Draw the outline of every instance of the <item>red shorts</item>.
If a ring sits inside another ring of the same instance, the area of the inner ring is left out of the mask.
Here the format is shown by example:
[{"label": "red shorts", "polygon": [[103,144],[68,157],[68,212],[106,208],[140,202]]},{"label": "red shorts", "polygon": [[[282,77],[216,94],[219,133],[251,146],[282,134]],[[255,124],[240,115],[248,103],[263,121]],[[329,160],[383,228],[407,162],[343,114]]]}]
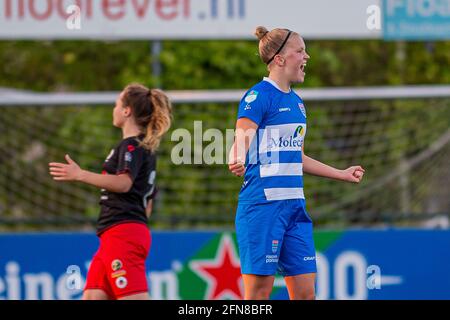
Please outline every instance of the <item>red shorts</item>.
[{"label": "red shorts", "polygon": [[145,224],[137,223],[123,223],[112,227],[104,232],[100,236],[100,247],[94,256],[88,271],[86,286],[84,290],[93,289],[101,289],[112,299],[117,299],[126,296],[141,293],[148,293],[148,288],[145,267],[145,261],[149,253],[151,242],[151,235],[149,229]]}]

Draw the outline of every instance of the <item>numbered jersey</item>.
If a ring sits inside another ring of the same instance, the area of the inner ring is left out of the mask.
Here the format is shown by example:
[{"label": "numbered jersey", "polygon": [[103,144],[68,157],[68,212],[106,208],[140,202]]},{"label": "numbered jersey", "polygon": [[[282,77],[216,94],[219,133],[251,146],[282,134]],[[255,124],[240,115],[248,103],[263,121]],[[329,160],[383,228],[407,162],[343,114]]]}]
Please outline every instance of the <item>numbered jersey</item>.
[{"label": "numbered jersey", "polygon": [[102,174],[109,174],[113,175],[128,174],[132,180],[132,187],[127,193],[118,193],[112,192],[102,189],[100,202],[101,210],[97,225],[97,233],[100,234],[108,228],[119,223],[130,222],[136,222],[147,223],[147,217],[145,211],[148,201],[154,197],[155,193],[155,187],[154,182],[156,175],[156,156],[139,145],[139,139],[143,139],[144,135],[137,137],[130,137],[121,141],[119,145],[112,150],[103,164],[103,170]]}]

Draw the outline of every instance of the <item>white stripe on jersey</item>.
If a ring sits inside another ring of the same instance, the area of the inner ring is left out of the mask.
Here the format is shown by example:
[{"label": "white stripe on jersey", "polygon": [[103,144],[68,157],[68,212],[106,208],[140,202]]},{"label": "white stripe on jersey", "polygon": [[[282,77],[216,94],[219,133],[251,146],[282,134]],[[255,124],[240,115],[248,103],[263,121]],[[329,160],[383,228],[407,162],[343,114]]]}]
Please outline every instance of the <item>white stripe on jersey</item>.
[{"label": "white stripe on jersey", "polygon": [[260,165],[260,177],[262,178],[266,177],[281,176],[303,176],[303,163],[273,163],[275,164]]},{"label": "white stripe on jersey", "polygon": [[305,199],[304,195],[303,188],[271,188],[267,189],[264,189],[265,197],[266,195],[266,200],[270,201],[273,200],[278,200],[299,199]]}]

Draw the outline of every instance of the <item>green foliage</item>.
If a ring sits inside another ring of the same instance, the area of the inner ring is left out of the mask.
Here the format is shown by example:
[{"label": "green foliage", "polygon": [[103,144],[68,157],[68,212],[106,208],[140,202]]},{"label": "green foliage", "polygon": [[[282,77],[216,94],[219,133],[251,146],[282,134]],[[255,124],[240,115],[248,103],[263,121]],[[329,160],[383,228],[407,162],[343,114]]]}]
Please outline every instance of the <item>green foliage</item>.
[{"label": "green foliage", "polygon": [[[44,41],[40,42],[24,41],[1,41],[0,46],[0,60],[2,64],[0,71],[0,86],[19,88],[41,91],[82,91],[119,90],[131,82],[140,82],[151,86],[157,80],[152,77],[151,65],[152,61],[150,43],[143,41],[100,42],[86,41]],[[450,60],[450,42],[435,42],[431,43],[415,42],[400,43],[375,40],[355,41],[307,41],[307,50],[311,57],[307,70],[307,78],[304,87],[331,86],[359,86],[405,84],[450,83],[450,72],[448,67]],[[163,53],[160,57],[163,71],[161,82],[163,87],[170,90],[195,89],[245,88],[258,81],[266,72],[266,68],[258,56],[256,41],[163,41]]]}]

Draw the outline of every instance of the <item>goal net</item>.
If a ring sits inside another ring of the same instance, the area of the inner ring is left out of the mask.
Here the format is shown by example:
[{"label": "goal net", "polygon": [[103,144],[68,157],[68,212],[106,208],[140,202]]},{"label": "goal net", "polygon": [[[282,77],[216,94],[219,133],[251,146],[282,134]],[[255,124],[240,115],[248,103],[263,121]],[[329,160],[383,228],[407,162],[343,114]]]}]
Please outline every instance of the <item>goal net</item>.
[{"label": "goal net", "polygon": [[[318,226],[372,225],[390,223],[410,224],[450,212],[450,165],[450,97],[420,98],[408,99],[403,97],[347,99],[335,98],[306,100],[308,127],[305,144],[305,153],[323,162],[342,169],[352,165],[362,165],[366,171],[363,182],[356,185],[305,175],[305,193],[308,211]],[[14,227],[19,222],[31,225],[90,225],[98,217],[100,190],[78,183],[56,183],[48,173],[48,163],[52,161],[62,162],[66,152],[85,169],[100,173],[103,161],[121,137],[121,131],[111,125],[113,103],[100,105],[96,99],[90,105],[89,100],[61,105],[53,103],[34,105],[32,101],[19,104],[14,100],[0,106],[0,220]],[[221,163],[209,163],[203,154],[212,143],[225,144],[228,130],[234,129],[237,110],[237,101],[206,102],[202,101],[180,102],[174,104],[174,124],[162,142],[159,152],[156,183],[159,190],[151,222],[158,227],[204,227],[233,226],[237,197],[242,181],[228,172],[225,152],[215,151],[211,153]],[[191,134],[191,164],[176,164],[173,160],[173,150],[181,142],[173,138],[180,128]],[[211,128],[223,134],[224,141],[216,141],[204,134]],[[195,158],[203,160],[196,163]]]}]

